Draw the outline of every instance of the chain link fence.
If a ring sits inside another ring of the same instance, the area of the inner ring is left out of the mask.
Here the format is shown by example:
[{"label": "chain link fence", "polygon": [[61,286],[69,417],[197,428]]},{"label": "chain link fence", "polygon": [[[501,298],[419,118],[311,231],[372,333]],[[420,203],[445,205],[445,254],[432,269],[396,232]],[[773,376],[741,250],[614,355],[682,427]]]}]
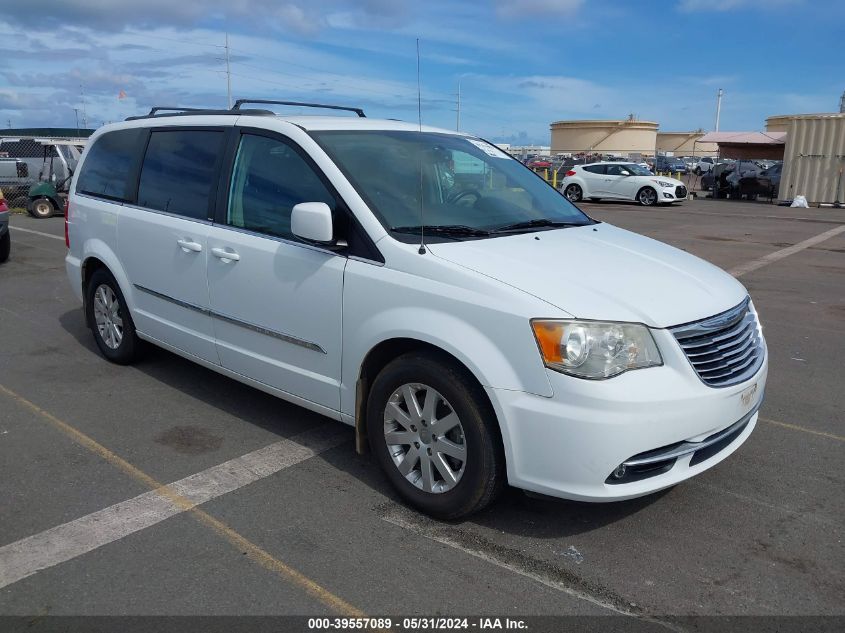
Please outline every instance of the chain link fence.
[{"label": "chain link fence", "polygon": [[39,194],[39,190],[33,188],[42,183],[51,185],[45,189],[48,194],[55,189],[57,199],[50,202],[55,206],[61,205],[60,196],[66,190],[80,157],[85,141],[80,138],[60,138],[52,137],[0,135],[0,189],[3,193],[9,207],[14,210],[24,210],[29,208],[34,198]]}]

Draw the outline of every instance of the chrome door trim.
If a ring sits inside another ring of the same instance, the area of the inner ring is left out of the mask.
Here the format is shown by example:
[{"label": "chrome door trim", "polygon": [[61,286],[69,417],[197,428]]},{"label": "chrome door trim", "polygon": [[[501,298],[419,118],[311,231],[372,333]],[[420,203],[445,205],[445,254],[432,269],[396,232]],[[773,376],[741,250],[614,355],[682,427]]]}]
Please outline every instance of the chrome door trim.
[{"label": "chrome door trim", "polygon": [[213,315],[210,310],[182,300],[177,299],[168,295],[161,293],[138,284],[133,284],[134,288],[163,300],[173,303],[181,307],[189,309],[208,316]]},{"label": "chrome door trim", "polygon": [[200,313],[256,332],[268,336],[323,354],[328,354],[319,344],[309,341],[281,332],[273,330],[192,304],[134,283],[133,285],[136,289],[161,299]]}]

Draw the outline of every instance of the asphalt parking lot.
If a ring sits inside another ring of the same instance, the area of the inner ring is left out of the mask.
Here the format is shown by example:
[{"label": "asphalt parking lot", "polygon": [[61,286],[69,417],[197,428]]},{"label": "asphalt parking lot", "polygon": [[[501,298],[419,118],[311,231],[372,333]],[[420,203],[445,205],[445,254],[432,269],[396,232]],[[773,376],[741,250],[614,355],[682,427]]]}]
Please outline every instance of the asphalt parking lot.
[{"label": "asphalt parking lot", "polygon": [[[151,349],[142,363],[128,368],[111,365],[99,355],[65,277],[62,217],[42,221],[12,216],[12,256],[0,272],[0,615],[439,614],[551,615],[628,613],[636,617],[683,615],[845,615],[845,473],[845,371],[845,211],[832,209],[793,209],[758,203],[698,200],[670,208],[648,209],[626,204],[583,203],[591,216],[675,245],[735,273],[750,291],[763,322],[770,353],[769,382],[759,424],[744,447],[712,470],[661,494],[623,503],[595,505],[532,497],[511,489],[491,509],[460,523],[436,523],[401,506],[372,458],[355,455],[351,429],[232,381],[162,350]],[[269,472],[234,475],[240,457],[270,451],[284,455]],[[208,491],[196,498],[148,491],[199,473]]]}]

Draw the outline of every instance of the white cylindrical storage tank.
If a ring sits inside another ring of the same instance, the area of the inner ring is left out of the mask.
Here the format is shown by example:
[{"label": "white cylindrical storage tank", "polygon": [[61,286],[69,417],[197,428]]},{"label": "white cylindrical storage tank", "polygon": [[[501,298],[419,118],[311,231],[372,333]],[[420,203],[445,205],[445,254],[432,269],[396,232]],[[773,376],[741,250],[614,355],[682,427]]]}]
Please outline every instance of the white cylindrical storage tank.
[{"label": "white cylindrical storage tank", "polygon": [[558,121],[551,123],[551,154],[566,153],[593,153],[626,155],[634,153],[653,156],[655,149],[658,123],[631,119],[623,120],[582,120]]}]

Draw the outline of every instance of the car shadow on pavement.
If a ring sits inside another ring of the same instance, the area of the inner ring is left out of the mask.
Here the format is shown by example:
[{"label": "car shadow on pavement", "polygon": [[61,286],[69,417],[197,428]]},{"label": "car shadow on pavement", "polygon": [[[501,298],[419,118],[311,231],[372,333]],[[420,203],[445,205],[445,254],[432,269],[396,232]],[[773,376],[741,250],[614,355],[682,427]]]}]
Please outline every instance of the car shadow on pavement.
[{"label": "car shadow on pavement", "polygon": [[[153,345],[145,345],[142,357],[132,369],[236,418],[287,439],[313,425],[332,423],[328,418],[241,383]],[[444,523],[471,529],[474,525],[510,534],[534,538],[558,538],[590,531],[633,515],[659,499],[664,492],[625,502],[591,504],[529,494],[514,488],[506,487],[499,499],[487,509],[464,520]],[[376,460],[369,455],[358,455],[354,449],[354,434],[350,426],[348,442],[315,457],[370,488],[375,494],[371,505],[376,513],[383,513],[385,497],[392,504],[404,505],[381,472]],[[62,328],[77,340],[81,347],[107,364],[100,354],[90,331],[84,323],[81,309],[67,311],[58,318]]]}]

